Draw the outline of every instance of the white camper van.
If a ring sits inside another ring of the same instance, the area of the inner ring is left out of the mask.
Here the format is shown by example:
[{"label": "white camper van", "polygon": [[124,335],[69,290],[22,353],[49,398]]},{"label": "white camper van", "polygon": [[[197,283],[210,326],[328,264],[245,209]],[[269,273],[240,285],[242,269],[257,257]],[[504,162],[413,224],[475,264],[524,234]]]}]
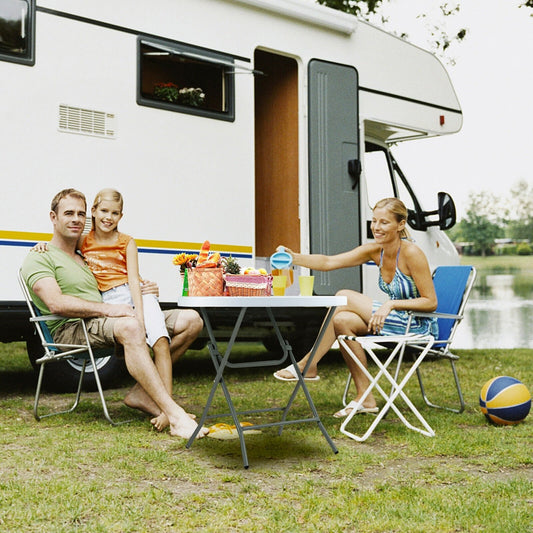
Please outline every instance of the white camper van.
[{"label": "white camper van", "polygon": [[[71,186],[85,192],[89,203],[100,188],[115,187],[125,195],[125,215],[119,227],[137,239],[142,276],[159,282],[162,306],[172,306],[176,300],[177,272],[171,258],[180,251],[196,252],[206,238],[215,250],[238,258],[243,266],[264,266],[279,243],[300,251],[336,253],[372,239],[369,227],[372,205],[383,196],[398,196],[409,206],[412,235],[426,253],[432,266],[458,262],[456,251],[442,230],[453,226],[455,215],[452,198],[435,190],[435,205],[422,207],[416,196],[416,179],[404,175],[389,149],[393,144],[458,132],[462,124],[461,108],[445,68],[432,54],[351,16],[304,0],[47,0],[0,0],[0,95],[2,194],[0,217],[0,257],[3,273],[0,279],[0,341],[27,340],[30,358],[35,358],[34,342],[17,283],[16,272],[33,243],[50,238],[49,202],[57,191]],[[316,273],[315,293],[330,294],[345,286],[375,294],[377,273],[375,264],[331,273]],[[312,319],[301,315],[285,317],[287,326],[302,335]],[[76,364],[56,371],[67,383],[77,371]],[[109,359],[103,372],[104,381],[113,375],[115,362]],[[261,338],[261,328],[252,322],[247,329],[252,337]],[[219,316],[218,326],[224,328],[225,315]]]}]

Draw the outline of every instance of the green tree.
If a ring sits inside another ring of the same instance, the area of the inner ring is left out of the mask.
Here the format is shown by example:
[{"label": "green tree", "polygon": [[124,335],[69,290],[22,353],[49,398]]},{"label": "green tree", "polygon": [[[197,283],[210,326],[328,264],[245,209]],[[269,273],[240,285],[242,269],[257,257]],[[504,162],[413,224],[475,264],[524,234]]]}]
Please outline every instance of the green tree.
[{"label": "green tree", "polygon": [[478,253],[484,256],[491,252],[494,246],[494,239],[504,236],[504,231],[502,225],[501,211],[498,199],[492,194],[482,190],[480,193],[469,193],[469,202],[466,213],[466,217],[461,221],[463,239],[468,242],[472,242],[474,253]]},{"label": "green tree", "polygon": [[[430,12],[435,3],[429,1],[424,13],[420,13],[417,18],[424,21],[431,49],[438,55],[452,63],[454,62],[452,58],[446,55],[447,51],[452,44],[462,42],[468,34],[468,30],[462,26],[448,28],[446,22],[451,19],[460,12],[461,0],[440,0],[436,14]],[[316,0],[317,3],[348,13],[382,26],[408,41],[410,36],[401,27],[394,30],[388,26],[389,18],[384,14],[389,0]],[[533,8],[533,0],[525,0],[517,5],[521,8]],[[533,16],[532,12],[528,13]]]},{"label": "green tree", "polygon": [[509,206],[507,210],[506,231],[507,236],[515,241],[526,240],[533,243],[533,185],[529,185],[525,180],[520,180],[511,188],[509,196]]},{"label": "green tree", "polygon": [[317,3],[323,5],[351,14],[358,16],[364,16],[368,13],[375,13],[382,3],[383,0],[317,0]]}]

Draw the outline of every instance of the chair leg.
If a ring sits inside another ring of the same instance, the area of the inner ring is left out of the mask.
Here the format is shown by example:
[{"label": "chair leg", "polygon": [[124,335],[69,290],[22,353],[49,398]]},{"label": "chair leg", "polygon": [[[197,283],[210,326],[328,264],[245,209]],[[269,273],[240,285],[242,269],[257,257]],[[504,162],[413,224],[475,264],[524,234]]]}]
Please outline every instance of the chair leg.
[{"label": "chair leg", "polygon": [[465,403],[454,360],[453,359],[449,359],[455,383],[459,401],[459,408],[457,409],[440,405],[433,403],[428,399],[423,382],[422,375],[420,368],[416,369],[419,384],[422,396],[426,404],[430,407],[442,409],[460,414],[464,411],[465,407]]},{"label": "chair leg", "polygon": [[[112,419],[108,411],[107,405],[104,394],[94,356],[91,350],[89,353],[90,361],[93,367],[94,375],[96,384],[105,418],[113,426],[115,426],[128,423],[132,421],[132,419],[116,422]],[[85,362],[84,367],[85,369]]]},{"label": "chair leg", "polygon": [[350,387],[352,380],[351,374],[348,374],[348,376],[344,391],[342,400],[343,404],[343,407],[346,407],[349,402],[348,401],[348,395]]},{"label": "chair leg", "polygon": [[[38,411],[41,391],[46,363],[41,364],[39,371],[34,403],[33,412],[35,419],[39,421],[44,418],[73,412],[78,406],[80,401],[84,377],[88,360],[84,359],[80,373],[80,377],[78,382],[77,389],[74,401],[72,405],[69,409],[58,411],[43,415],[40,415]],[[95,379],[105,418],[111,425],[115,426],[131,422],[132,419],[116,422],[110,417],[104,395],[94,358],[92,356],[91,361],[95,374]]]},{"label": "chair leg", "polygon": [[85,373],[86,361],[84,361],[80,374],[75,398],[72,406],[68,409],[61,411],[54,412],[44,415],[39,415],[38,410],[42,385],[46,363],[42,363],[40,366],[36,390],[33,410],[34,418],[38,421],[44,418],[73,412],[79,404],[81,394],[83,378]]}]

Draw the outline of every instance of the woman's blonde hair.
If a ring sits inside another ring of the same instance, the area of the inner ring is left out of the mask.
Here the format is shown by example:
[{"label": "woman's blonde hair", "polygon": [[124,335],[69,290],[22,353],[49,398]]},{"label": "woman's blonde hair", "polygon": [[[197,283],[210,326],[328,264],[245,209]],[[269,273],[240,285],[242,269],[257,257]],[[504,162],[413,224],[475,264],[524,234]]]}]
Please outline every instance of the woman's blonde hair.
[{"label": "woman's blonde hair", "polygon": [[[99,204],[103,201],[110,201],[119,202],[121,214],[123,209],[123,198],[120,192],[114,189],[110,188],[105,188],[98,192],[94,200],[92,208],[97,208]],[[95,230],[95,220],[92,216],[92,229]]]},{"label": "woman's blonde hair", "polygon": [[405,221],[405,225],[404,229],[400,233],[400,238],[410,239],[410,235],[407,226],[407,221],[408,211],[405,205],[402,201],[394,197],[389,198],[384,198],[377,202],[373,209],[374,210],[378,208],[385,208],[392,213],[398,222]]}]

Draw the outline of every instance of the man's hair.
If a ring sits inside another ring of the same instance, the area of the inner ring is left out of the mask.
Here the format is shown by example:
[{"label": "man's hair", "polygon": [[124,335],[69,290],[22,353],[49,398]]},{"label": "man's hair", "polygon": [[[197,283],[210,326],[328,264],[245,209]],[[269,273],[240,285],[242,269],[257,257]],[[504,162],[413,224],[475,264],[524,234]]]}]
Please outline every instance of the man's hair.
[{"label": "man's hair", "polygon": [[72,188],[68,188],[70,189],[65,189],[56,194],[53,199],[51,205],[51,211],[53,211],[57,214],[58,205],[61,200],[65,198],[70,196],[79,199],[83,201],[85,205],[85,209],[87,209],[87,203],[84,194],[77,190]]}]

